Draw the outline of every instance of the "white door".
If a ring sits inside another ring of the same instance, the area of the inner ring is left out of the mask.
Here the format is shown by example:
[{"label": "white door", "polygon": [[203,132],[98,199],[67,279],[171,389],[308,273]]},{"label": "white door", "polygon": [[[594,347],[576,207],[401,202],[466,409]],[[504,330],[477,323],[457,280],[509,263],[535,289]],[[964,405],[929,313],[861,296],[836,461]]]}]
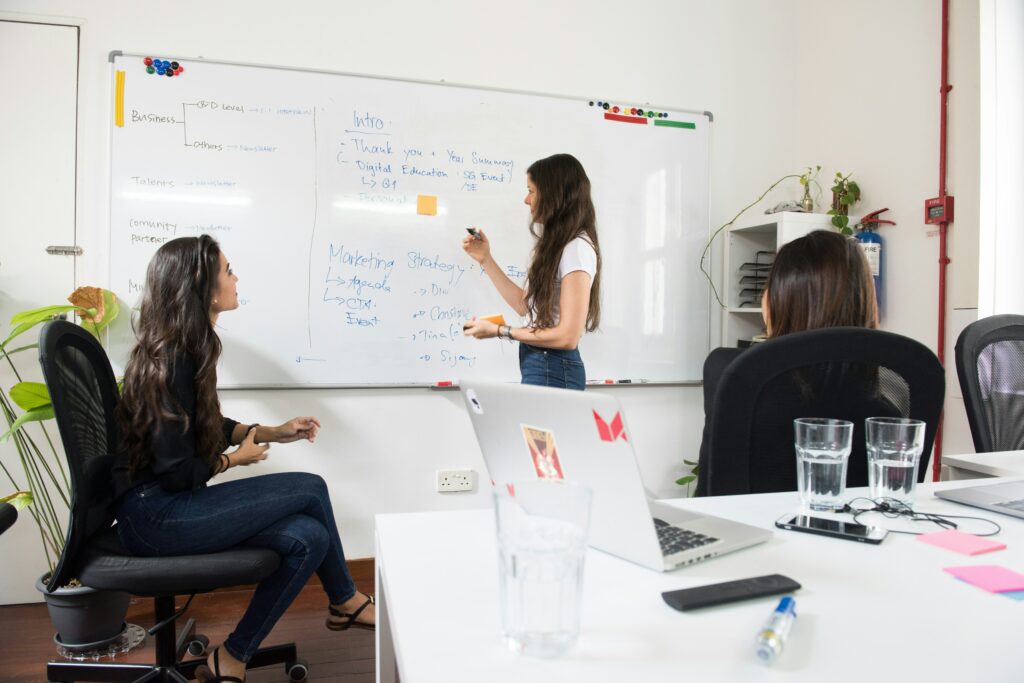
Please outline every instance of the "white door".
[{"label": "white door", "polygon": [[[71,256],[49,256],[45,247],[75,245],[76,161],[76,128],[79,27],[70,26],[0,21],[0,132],[0,342],[11,332],[10,319],[15,312],[44,305],[62,303],[75,286],[75,259]],[[0,538],[0,605],[41,600],[32,583],[46,568],[38,532],[27,511],[22,512],[17,523]],[[22,487],[25,481],[13,442],[0,443],[0,460]],[[15,355],[15,361],[24,379],[41,381],[36,351],[31,350]],[[15,380],[9,365],[0,362],[0,387],[6,394]],[[13,485],[4,472],[0,471],[0,497],[13,491]],[[31,425],[30,434],[42,448],[49,448],[38,425]],[[19,338],[14,347],[36,342],[36,330]],[[49,436],[59,448],[59,437],[51,421]],[[1,419],[0,434],[8,429]]]}]

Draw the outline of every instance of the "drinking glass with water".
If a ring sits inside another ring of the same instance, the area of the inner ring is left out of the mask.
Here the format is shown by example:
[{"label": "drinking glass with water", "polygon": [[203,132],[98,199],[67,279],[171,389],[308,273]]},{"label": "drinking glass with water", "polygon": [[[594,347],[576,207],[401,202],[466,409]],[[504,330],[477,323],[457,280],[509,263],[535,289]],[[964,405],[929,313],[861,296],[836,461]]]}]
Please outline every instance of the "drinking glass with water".
[{"label": "drinking glass with water", "polygon": [[913,507],[918,468],[923,448],[925,425],[923,421],[904,418],[872,417],[865,421],[866,444],[870,495],[873,499],[892,498]]},{"label": "drinking glass with water", "polygon": [[798,489],[803,508],[813,511],[829,511],[842,508],[848,461],[852,445],[853,423],[848,421],[824,418],[799,418],[794,421]]},{"label": "drinking glass with water", "polygon": [[495,488],[494,494],[498,539],[502,631],[507,645],[513,652],[542,657],[558,656],[569,650],[579,637],[581,587],[590,512],[591,491],[588,487],[560,481],[532,480]]}]

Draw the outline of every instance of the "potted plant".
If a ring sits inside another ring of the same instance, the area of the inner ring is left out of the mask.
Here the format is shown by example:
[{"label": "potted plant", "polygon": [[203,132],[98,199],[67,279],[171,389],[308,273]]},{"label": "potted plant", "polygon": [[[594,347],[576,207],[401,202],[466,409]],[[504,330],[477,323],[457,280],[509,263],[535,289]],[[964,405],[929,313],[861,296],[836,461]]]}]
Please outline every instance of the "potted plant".
[{"label": "potted plant", "polygon": [[820,198],[821,187],[817,180],[817,176],[822,166],[818,165],[813,168],[807,167],[804,173],[800,175],[799,180],[800,185],[804,188],[804,194],[801,203],[801,207],[805,212],[810,213],[814,211],[814,198],[812,198],[810,190],[812,184],[816,186]]},{"label": "potted plant", "polygon": [[[29,494],[20,501],[31,503],[25,508],[37,526],[48,569],[35,584],[43,594],[60,643],[70,649],[86,649],[100,646],[117,638],[120,634],[130,598],[129,594],[98,591],[74,582],[51,593],[44,588],[66,541],[66,510],[70,505],[70,484],[62,453],[58,451],[44,423],[55,416],[46,384],[23,380],[15,359],[36,358],[24,352],[38,348],[36,343],[16,346],[15,340],[32,328],[56,316],[73,312],[81,318],[83,326],[97,336],[116,318],[120,308],[115,295],[110,291],[93,287],[80,287],[67,298],[72,303],[41,307],[16,314],[11,320],[12,329],[0,345],[0,362],[7,362],[17,382],[5,393],[0,386],[0,406],[9,429],[0,438],[0,442],[13,442],[25,483],[23,487],[15,475],[16,465],[0,461],[0,467],[13,487]],[[28,425],[38,423],[40,439],[29,433]]]},{"label": "potted plant", "polygon": [[853,235],[853,230],[849,225],[849,208],[859,200],[861,192],[857,183],[849,177],[853,174],[844,174],[837,172],[831,189],[833,196],[832,208],[827,213],[832,216],[831,222],[843,235]]}]

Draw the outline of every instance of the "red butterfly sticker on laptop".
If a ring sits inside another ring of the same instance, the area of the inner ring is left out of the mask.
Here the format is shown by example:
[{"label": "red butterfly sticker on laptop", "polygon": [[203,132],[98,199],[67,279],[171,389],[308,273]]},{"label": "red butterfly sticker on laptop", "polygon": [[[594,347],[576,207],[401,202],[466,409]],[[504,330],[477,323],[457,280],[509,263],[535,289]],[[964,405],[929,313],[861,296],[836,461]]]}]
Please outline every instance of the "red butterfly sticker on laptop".
[{"label": "red butterfly sticker on laptop", "polygon": [[618,411],[610,422],[605,422],[595,409],[593,412],[599,435],[602,441],[613,442],[620,437],[624,440],[628,442],[628,438],[625,432],[621,415]]},{"label": "red butterfly sticker on laptop", "polygon": [[525,425],[521,425],[522,430],[537,476],[542,479],[550,479],[561,480],[565,478],[559,459],[553,433],[551,431]]}]

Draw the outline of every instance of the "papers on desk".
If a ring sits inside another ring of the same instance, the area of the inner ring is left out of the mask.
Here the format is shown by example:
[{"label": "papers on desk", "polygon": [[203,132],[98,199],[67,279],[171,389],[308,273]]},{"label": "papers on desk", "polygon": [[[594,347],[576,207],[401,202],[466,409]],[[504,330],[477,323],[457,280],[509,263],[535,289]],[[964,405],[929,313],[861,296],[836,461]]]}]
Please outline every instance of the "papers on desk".
[{"label": "papers on desk", "polygon": [[1024,575],[1002,567],[993,565],[980,565],[976,566],[948,567],[943,570],[960,579],[987,591],[996,593],[1024,591]]},{"label": "papers on desk", "polygon": [[988,552],[1005,549],[1007,545],[989,539],[961,532],[955,529],[948,529],[916,536],[917,540],[926,543],[967,555],[972,556]]}]

